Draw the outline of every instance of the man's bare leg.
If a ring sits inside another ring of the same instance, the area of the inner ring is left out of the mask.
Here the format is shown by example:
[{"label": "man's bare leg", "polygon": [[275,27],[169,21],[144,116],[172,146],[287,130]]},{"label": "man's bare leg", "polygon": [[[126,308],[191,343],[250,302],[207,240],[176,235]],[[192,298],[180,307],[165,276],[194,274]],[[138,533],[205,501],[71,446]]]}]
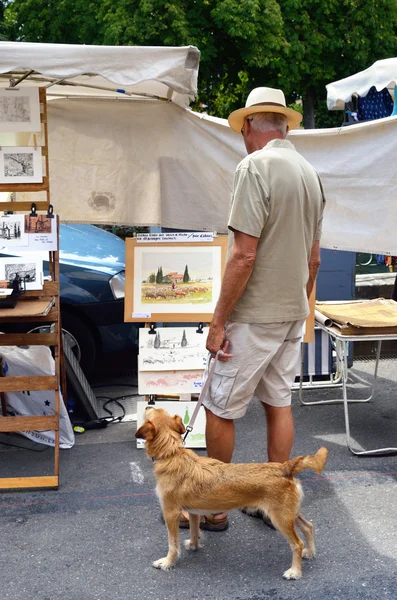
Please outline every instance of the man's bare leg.
[{"label": "man's bare leg", "polygon": [[[205,407],[206,415],[206,438],[207,454],[210,458],[214,458],[223,462],[230,463],[234,449],[235,437],[234,420],[220,418]],[[219,513],[213,516],[215,520],[222,520],[226,517],[226,513]],[[183,517],[189,518],[188,511],[182,511]]]},{"label": "man's bare leg", "polygon": [[269,462],[284,462],[289,460],[294,438],[294,424],[291,406],[283,407],[276,407],[263,403],[264,409],[266,414],[267,426],[267,440],[268,458]]},{"label": "man's bare leg", "polygon": [[[235,438],[234,420],[224,419],[219,417],[206,408],[206,436],[207,454],[210,458],[214,458],[223,462],[230,463],[231,461],[234,448]],[[213,515],[215,521],[222,520],[227,516],[226,513],[220,513]],[[183,512],[184,516],[187,516],[184,510]]]},{"label": "man's bare leg", "polygon": [[235,434],[234,421],[230,419],[226,419],[219,417],[206,408],[206,436],[207,454],[210,458],[214,458],[223,462],[230,463],[231,461],[234,448],[235,438]]}]

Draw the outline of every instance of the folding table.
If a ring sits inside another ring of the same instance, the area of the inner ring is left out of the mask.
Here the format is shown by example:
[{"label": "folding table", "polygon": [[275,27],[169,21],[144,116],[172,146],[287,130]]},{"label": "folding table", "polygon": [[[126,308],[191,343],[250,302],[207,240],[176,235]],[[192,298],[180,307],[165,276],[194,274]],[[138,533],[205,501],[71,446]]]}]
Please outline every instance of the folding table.
[{"label": "folding table", "polygon": [[[350,437],[349,414],[349,403],[366,403],[373,399],[375,392],[382,341],[385,340],[397,340],[397,333],[391,334],[378,334],[344,335],[334,326],[327,326],[317,321],[316,320],[315,325],[327,333],[335,343],[335,348],[337,364],[337,371],[340,372],[342,382],[343,398],[311,402],[303,401],[301,394],[300,402],[305,405],[313,405],[343,403],[345,420],[347,445],[350,451],[356,455],[368,455],[397,454],[397,448],[394,447],[357,451],[352,448]],[[369,397],[364,399],[348,399],[347,387],[348,371],[347,353],[348,343],[356,341],[377,341],[377,347],[374,372],[371,387],[371,393]]]}]

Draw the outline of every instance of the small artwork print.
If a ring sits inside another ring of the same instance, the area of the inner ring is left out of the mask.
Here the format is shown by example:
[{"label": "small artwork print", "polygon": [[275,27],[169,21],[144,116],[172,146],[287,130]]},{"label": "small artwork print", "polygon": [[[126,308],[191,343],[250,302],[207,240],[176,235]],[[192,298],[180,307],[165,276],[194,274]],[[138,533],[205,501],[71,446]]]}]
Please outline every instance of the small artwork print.
[{"label": "small artwork print", "polygon": [[138,371],[138,391],[139,395],[170,395],[193,394],[200,394],[201,390],[204,373],[204,368],[201,370],[172,371]]},{"label": "small artwork print", "polygon": [[30,177],[34,176],[33,159],[33,152],[28,152],[26,153],[4,153],[4,176],[10,178],[23,176]]},{"label": "small artwork print", "polygon": [[29,123],[30,119],[30,107],[29,98],[26,96],[10,96],[0,98],[0,123],[8,122],[13,123]]},{"label": "small artwork print", "polygon": [[18,264],[10,263],[5,265],[5,276],[8,282],[11,283],[18,277],[24,282],[28,283],[36,281],[36,263],[19,263]]},{"label": "small artwork print", "polygon": [[17,279],[20,283],[22,289],[31,290],[40,290],[43,286],[43,267],[42,260],[31,259],[27,254],[25,257],[12,257],[0,258],[0,279],[5,280],[12,285]]},{"label": "small artwork print", "polygon": [[28,237],[24,230],[23,215],[13,215],[11,216],[6,216],[0,217],[0,248],[4,246],[9,247],[13,247],[28,246]]},{"label": "small artwork print", "polygon": [[[172,417],[176,414],[180,416],[185,427],[189,424],[191,418],[196,407],[196,401],[174,401],[162,400],[155,403],[154,408],[164,408]],[[205,433],[206,425],[206,415],[204,407],[202,405],[198,412],[193,429],[186,438],[185,447],[190,448],[206,448],[206,443]],[[142,400],[138,400],[137,405],[137,430],[143,424],[145,416],[145,409],[149,406],[147,402]],[[137,448],[144,448],[146,442],[141,439],[137,439]]]},{"label": "small artwork print", "polygon": [[23,87],[19,88],[0,88],[0,130],[3,132],[36,132],[41,131],[39,91],[38,87]]},{"label": "small artwork print", "polygon": [[40,183],[43,179],[42,169],[41,148],[21,147],[3,147],[0,152],[0,183],[6,183],[10,184],[17,183]]},{"label": "small artwork print", "polygon": [[205,369],[208,353],[206,349],[206,342],[208,330],[203,329],[201,333],[197,332],[197,327],[164,327],[155,329],[155,333],[151,333],[149,329],[139,328],[139,350],[138,365],[140,371],[180,370]]},{"label": "small artwork print", "polygon": [[24,229],[25,233],[32,234],[40,233],[41,234],[51,234],[52,228],[53,218],[48,217],[45,215],[39,215],[33,216],[29,215],[25,215],[25,220]]}]

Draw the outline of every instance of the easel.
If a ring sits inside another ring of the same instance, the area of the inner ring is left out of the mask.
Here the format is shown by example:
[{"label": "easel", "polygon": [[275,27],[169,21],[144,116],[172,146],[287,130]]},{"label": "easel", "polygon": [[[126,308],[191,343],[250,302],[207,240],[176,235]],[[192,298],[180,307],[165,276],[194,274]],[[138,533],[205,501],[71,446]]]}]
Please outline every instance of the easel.
[{"label": "easel", "polygon": [[[171,273],[165,274],[168,281],[161,280],[162,289],[155,280],[155,272],[148,279],[148,272],[143,273],[142,265],[146,254],[151,273],[159,267],[155,262],[158,258],[150,260],[150,251],[155,255],[159,252],[163,252],[165,257],[169,249],[173,252],[186,254],[186,262],[190,262],[188,258],[189,253],[195,254],[195,249],[200,248],[199,254],[205,245],[212,254],[211,272],[207,274],[215,278],[215,272],[219,278],[214,288],[214,280],[211,281],[211,289],[213,294],[220,290],[220,285],[226,262],[227,236],[218,236],[211,234],[204,234],[208,237],[213,236],[211,240],[195,241],[200,236],[199,232],[195,238],[191,239],[191,234],[186,234],[187,240],[172,240],[172,244],[164,240],[160,235],[148,245],[144,239],[141,244],[136,238],[126,238],[126,271],[125,322],[143,322],[145,330],[149,328],[149,335],[155,332],[157,323],[174,324],[188,323],[192,326],[198,326],[197,332],[204,333],[203,328],[211,320],[214,307],[209,311],[207,306],[200,311],[200,303],[189,302],[190,291],[186,288],[177,289],[179,284],[183,286],[181,272],[175,280],[170,279]],[[146,405],[152,405],[159,401],[179,401],[192,402],[196,394],[191,393],[170,394],[145,394]],[[204,293],[204,299],[208,290],[196,290],[192,293]],[[190,304],[191,308],[182,313],[178,311]],[[196,286],[206,288],[205,283],[200,284],[198,279]],[[170,305],[176,312],[167,309]],[[169,296],[176,298],[169,302]],[[178,303],[178,293],[182,301]],[[186,294],[188,302],[184,302]],[[138,405],[138,421],[140,412]],[[215,296],[211,295],[212,303]],[[153,308],[155,312],[148,312]],[[206,298],[205,302],[210,303]]]},{"label": "easel", "polygon": [[[55,362],[55,375],[26,377],[22,376],[14,377],[0,377],[0,394],[9,392],[49,390],[55,393],[55,414],[48,416],[5,416],[5,407],[2,401],[2,416],[0,416],[0,432],[41,431],[55,431],[55,437],[53,474],[44,476],[0,477],[0,489],[49,488],[59,488],[59,465],[60,433],[59,429],[60,403],[61,361],[63,357],[60,315],[59,282],[59,221],[56,217],[56,237],[58,241],[58,249],[49,252],[49,268],[51,280],[44,282],[43,289],[36,291],[26,291],[22,294],[15,307],[11,309],[5,308],[0,310],[0,322],[15,323],[46,323],[49,327],[49,333],[9,333],[1,336],[1,346],[47,346],[52,348]],[[28,213],[32,216],[37,215],[37,211],[46,211],[47,218],[54,218],[52,206],[50,200],[47,110],[45,88],[39,88],[41,134],[44,138],[44,143],[41,147],[45,163],[45,172],[42,183],[16,184],[0,184],[0,192],[44,192],[47,200],[34,203],[25,201],[17,202],[6,202],[1,205],[3,211]],[[66,396],[65,368],[62,368],[63,391]],[[37,142],[34,134],[35,146]]]}]

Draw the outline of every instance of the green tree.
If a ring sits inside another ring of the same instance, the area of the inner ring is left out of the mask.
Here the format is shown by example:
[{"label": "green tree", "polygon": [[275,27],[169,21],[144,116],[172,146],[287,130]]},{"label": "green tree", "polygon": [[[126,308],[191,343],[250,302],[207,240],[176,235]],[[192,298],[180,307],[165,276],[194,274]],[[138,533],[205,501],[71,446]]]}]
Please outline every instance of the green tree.
[{"label": "green tree", "polygon": [[302,101],[305,127],[337,125],[342,120],[341,113],[330,113],[326,107],[326,84],[366,68],[378,59],[396,55],[397,2],[382,0],[116,0],[8,0],[0,4],[5,7],[5,26],[9,39],[40,42],[127,45],[196,45],[201,52],[197,100],[192,107],[220,117],[227,117],[232,110],[244,105],[249,90],[260,85],[280,87],[285,91],[288,102]]},{"label": "green tree", "polygon": [[245,100],[248,82],[255,74],[259,75],[262,69],[272,70],[273,76],[272,83],[276,82],[280,54],[286,43],[282,31],[282,19],[277,0],[167,0],[120,0],[116,3],[112,0],[103,0],[99,15],[105,26],[104,44],[117,45],[194,45],[199,48],[201,55],[198,85],[199,93],[195,108],[205,108],[210,114],[225,116]]},{"label": "green tree", "polygon": [[160,346],[160,336],[158,332],[156,332],[156,333],[153,346],[154,346],[155,349],[158,349]]},{"label": "green tree", "polygon": [[98,17],[98,12],[104,0],[48,0],[44,2],[40,0],[11,0],[6,3],[5,19],[9,32],[9,39],[20,41],[80,44],[102,44],[104,36],[104,24]]},{"label": "green tree", "polygon": [[[330,126],[335,125],[326,107],[326,83],[341,79],[370,66],[375,60],[395,55],[397,50],[395,33],[397,28],[397,3],[384,0],[278,0],[283,17],[285,37],[288,41],[280,71],[279,83],[288,94],[300,96],[303,101],[304,126],[312,129],[316,124]],[[340,111],[336,118],[342,120]]]},{"label": "green tree", "polygon": [[183,277],[183,283],[188,283],[190,280],[190,278],[188,270],[188,266],[186,264]]},{"label": "green tree", "polygon": [[147,281],[147,282],[152,284],[156,282],[156,275],[155,273],[151,273],[148,278]]},{"label": "green tree", "polygon": [[159,267],[157,273],[156,278],[155,280],[157,284],[159,284],[163,283],[163,274],[162,267]]}]

